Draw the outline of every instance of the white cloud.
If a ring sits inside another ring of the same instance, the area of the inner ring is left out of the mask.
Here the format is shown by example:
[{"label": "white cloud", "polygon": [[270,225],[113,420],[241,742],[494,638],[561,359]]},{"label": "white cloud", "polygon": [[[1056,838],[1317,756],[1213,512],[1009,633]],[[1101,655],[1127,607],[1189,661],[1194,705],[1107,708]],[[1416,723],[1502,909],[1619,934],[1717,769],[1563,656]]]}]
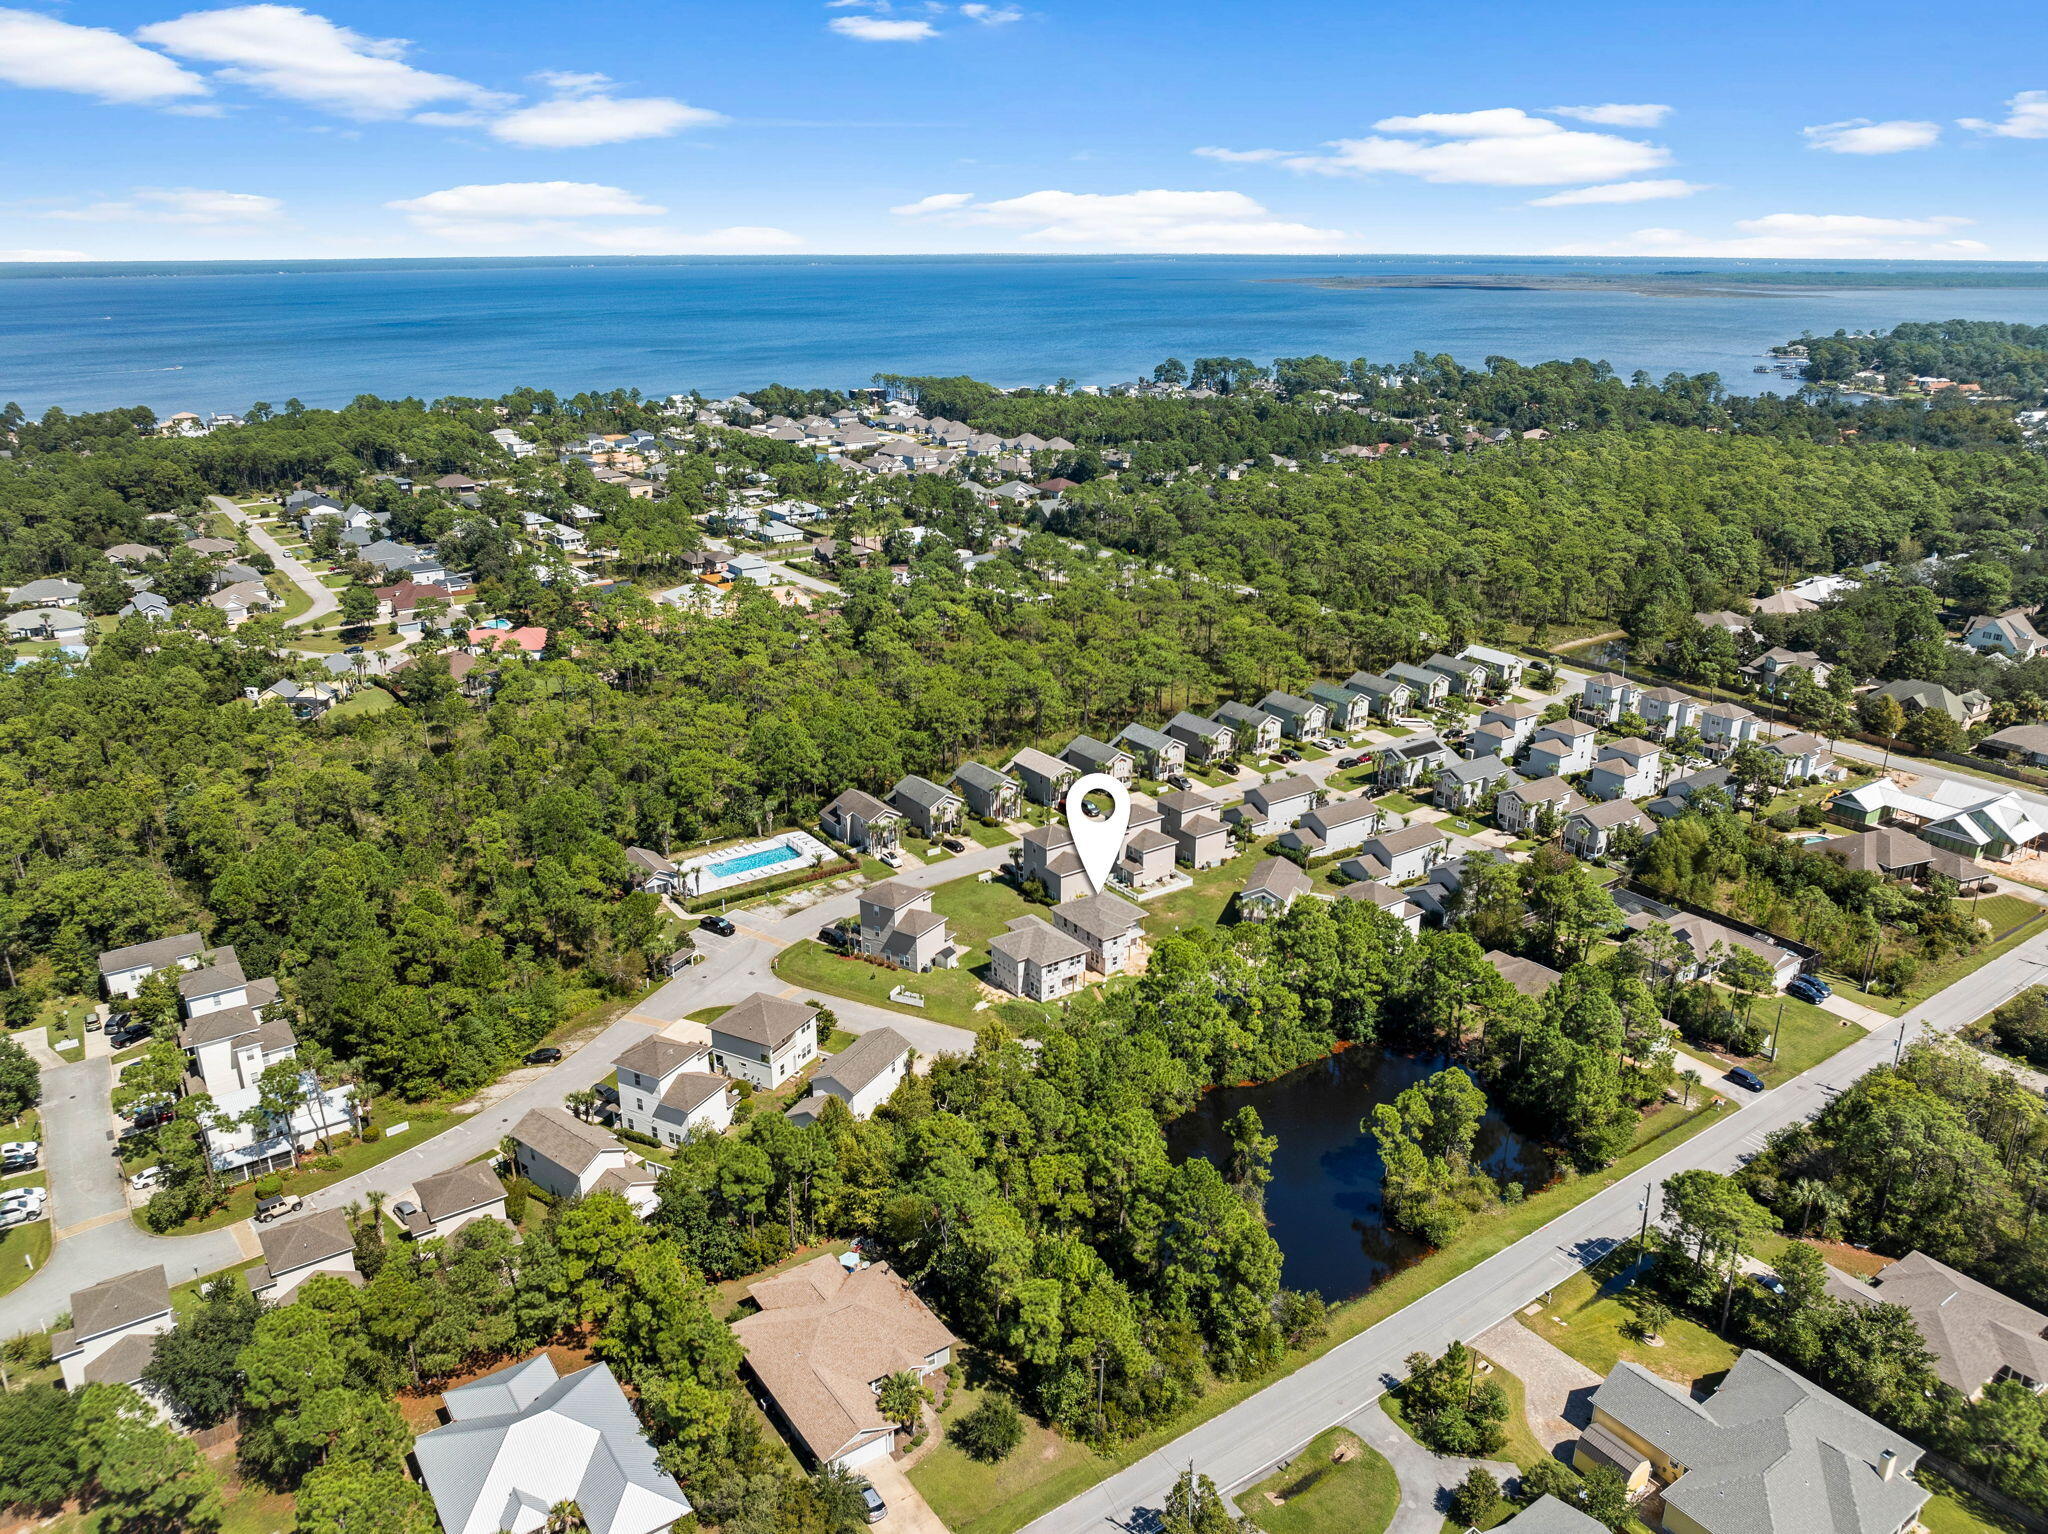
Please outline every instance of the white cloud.
[{"label": "white cloud", "polygon": [[938,212],[954,210],[965,206],[973,201],[973,193],[943,193],[929,195],[915,202],[892,207],[888,210],[894,215],[912,217]]},{"label": "white cloud", "polygon": [[1666,148],[1615,135],[1573,130],[1513,107],[1458,113],[1438,113],[1385,118],[1374,124],[1376,136],[1332,141],[1329,154],[1291,156],[1284,163],[1299,171],[1330,175],[1405,174],[1436,183],[1524,186],[1617,181],[1666,164],[1672,159]]},{"label": "white cloud", "polygon": [[833,18],[828,24],[831,30],[841,35],[868,42],[914,42],[929,39],[939,35],[934,27],[926,21],[909,19],[887,19],[879,17],[850,15]]},{"label": "white cloud", "polygon": [[2032,90],[2020,92],[2007,100],[2008,117],[2000,123],[1976,118],[1959,119],[1960,125],[1978,132],[1998,136],[2027,139],[2048,138],[2048,91]]},{"label": "white cloud", "polygon": [[899,212],[956,226],[1010,231],[1031,244],[1070,248],[1141,250],[1280,252],[1328,250],[1348,238],[1341,232],[1280,220],[1252,198],[1232,191],[1181,191],[1157,189],[1120,194],[1102,194],[1044,190],[1013,198],[979,202],[949,193],[904,206]]},{"label": "white cloud", "polygon": [[199,75],[109,29],[75,25],[42,14],[0,7],[0,80],[18,86],[69,91],[114,104],[157,104],[208,93],[209,87]]},{"label": "white cloud", "polygon": [[1858,215],[1781,213],[1736,222],[1736,236],[1703,236],[1672,228],[1642,228],[1619,240],[1560,247],[1552,255],[1673,255],[1743,257],[1776,259],[1883,258],[1904,259],[1967,258],[1983,256],[1988,248],[1980,241],[1954,237],[1954,231],[1971,223],[1961,217],[1894,218]]},{"label": "white cloud", "polygon": [[653,216],[667,211],[624,189],[601,184],[564,181],[536,181],[456,186],[414,198],[391,201],[385,206],[410,214],[449,218],[576,218],[594,216]]},{"label": "white cloud", "polygon": [[188,14],[141,28],[136,36],[178,55],[223,65],[218,77],[278,97],[365,119],[401,117],[437,102],[455,102],[482,107],[506,105],[512,99],[451,76],[420,70],[403,62],[404,41],[370,38],[298,7],[276,4],[253,4]]},{"label": "white cloud", "polygon": [[619,224],[591,220],[644,219],[660,216],[668,210],[622,188],[595,183],[544,181],[462,185],[388,204],[424,234],[459,246],[542,254],[569,251],[600,251],[625,254],[771,253],[800,248],[804,241],[788,231],[765,226],[738,226],[695,232],[641,222]]},{"label": "white cloud", "polygon": [[81,208],[53,210],[45,216],[57,219],[86,222],[131,222],[209,225],[255,225],[273,221],[281,215],[285,205],[277,198],[255,194],[193,188],[137,188],[127,200],[100,201]]},{"label": "white cloud", "polygon": [[1221,147],[1205,146],[1196,148],[1191,152],[1198,156],[1224,163],[1265,163],[1289,158],[1294,152],[1276,149],[1235,150]]},{"label": "white cloud", "polygon": [[1017,7],[973,3],[959,5],[960,13],[986,26],[997,27],[1011,24],[1021,20],[1025,13]]},{"label": "white cloud", "polygon": [[1839,154],[1862,155],[1881,155],[1929,147],[1938,141],[1941,131],[1938,123],[1912,120],[1875,121],[1868,119],[1852,119],[1839,122],[1805,127],[1802,131],[1811,148]]},{"label": "white cloud", "polygon": [[1687,197],[1710,188],[1705,184],[1693,183],[1680,179],[1648,179],[1579,187],[1533,199],[1528,205],[1538,207],[1622,204]]},{"label": "white cloud", "polygon": [[1611,104],[1576,106],[1559,106],[1548,109],[1552,114],[1605,126],[1648,128],[1660,126],[1673,112],[1673,107],[1661,104]]},{"label": "white cloud", "polygon": [[538,83],[560,94],[584,94],[596,92],[613,83],[610,77],[600,72],[541,71],[529,77]]},{"label": "white cloud", "polygon": [[492,120],[487,128],[493,137],[519,146],[550,148],[581,147],[666,136],[684,129],[718,124],[727,120],[722,114],[666,97],[618,98],[601,93],[566,95],[520,109]]},{"label": "white cloud", "polygon": [[0,248],[0,262],[30,262],[39,263],[81,261],[93,259],[88,253],[70,249]]}]

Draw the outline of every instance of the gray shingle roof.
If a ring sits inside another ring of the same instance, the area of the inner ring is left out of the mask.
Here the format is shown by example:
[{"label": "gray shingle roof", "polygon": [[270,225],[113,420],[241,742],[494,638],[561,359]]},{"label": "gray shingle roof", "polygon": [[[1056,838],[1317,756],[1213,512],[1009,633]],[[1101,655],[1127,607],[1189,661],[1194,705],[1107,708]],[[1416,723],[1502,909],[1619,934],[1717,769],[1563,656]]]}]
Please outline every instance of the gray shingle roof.
[{"label": "gray shingle roof", "polygon": [[813,1075],[813,1084],[834,1083],[850,1098],[879,1078],[909,1051],[908,1041],[893,1028],[884,1027],[864,1034],[845,1050],[828,1058]]},{"label": "gray shingle roof", "polygon": [[771,1049],[779,1048],[816,1016],[816,1009],[803,1002],[779,999],[764,993],[755,993],[714,1020],[710,1025],[714,1032],[746,1040]]},{"label": "gray shingle roof", "polygon": [[205,946],[203,938],[197,933],[184,933],[107,951],[99,955],[98,966],[102,975],[145,966],[155,970],[202,952]]},{"label": "gray shingle roof", "polygon": [[346,1217],[341,1210],[328,1210],[284,1223],[260,1228],[258,1237],[267,1267],[276,1274],[354,1251],[354,1237]]},{"label": "gray shingle roof", "polygon": [[631,1045],[613,1061],[615,1068],[629,1070],[658,1081],[676,1070],[702,1052],[701,1047],[690,1045],[653,1033]]},{"label": "gray shingle roof", "polygon": [[80,1340],[137,1323],[170,1310],[170,1296],[164,1268],[158,1265],[115,1276],[71,1295],[72,1335]]},{"label": "gray shingle roof", "polygon": [[1086,957],[1087,949],[1079,940],[1035,916],[1018,917],[1006,931],[993,937],[988,944],[991,952],[1002,954],[1020,963],[1033,963],[1042,967]]},{"label": "gray shingle roof", "polygon": [[1312,886],[1310,876],[1294,863],[1286,859],[1276,857],[1265,859],[1256,865],[1240,890],[1240,895],[1263,893],[1288,902],[1309,891]]},{"label": "gray shingle roof", "polygon": [[1112,941],[1141,927],[1143,912],[1128,900],[1103,892],[1067,901],[1054,908],[1054,916],[1099,942]]},{"label": "gray shingle roof", "polygon": [[520,1143],[569,1172],[579,1174],[606,1151],[624,1148],[609,1132],[576,1118],[563,1109],[545,1106],[529,1110],[514,1127],[512,1134]]},{"label": "gray shingle roof", "polygon": [[893,802],[899,799],[906,800],[928,811],[937,809],[948,801],[958,802],[959,797],[950,790],[920,775],[905,775],[890,791],[889,799]]},{"label": "gray shingle roof", "polygon": [[460,1213],[503,1198],[506,1188],[486,1162],[466,1164],[419,1180],[414,1185],[415,1198],[429,1221],[436,1223]]},{"label": "gray shingle roof", "polygon": [[998,769],[976,761],[969,761],[961,764],[954,772],[953,780],[987,793],[993,793],[1018,786],[1016,779]]},{"label": "gray shingle roof", "polygon": [[2038,1383],[2048,1382],[2047,1316],[1971,1278],[1917,1250],[1881,1271],[1871,1286],[1835,1283],[1834,1291],[1856,1301],[1901,1305],[1909,1311],[1935,1357],[1935,1373],[1965,1396],[1971,1396],[2006,1369]]}]

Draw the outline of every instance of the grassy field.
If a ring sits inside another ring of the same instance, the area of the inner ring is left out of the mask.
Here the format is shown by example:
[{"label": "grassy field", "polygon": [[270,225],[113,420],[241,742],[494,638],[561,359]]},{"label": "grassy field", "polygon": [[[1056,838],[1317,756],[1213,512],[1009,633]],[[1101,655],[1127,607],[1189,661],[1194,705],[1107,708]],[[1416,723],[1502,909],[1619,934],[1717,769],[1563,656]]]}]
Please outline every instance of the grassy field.
[{"label": "grassy field", "polygon": [[[1764,1057],[1744,1062],[1772,1087],[1800,1074],[1863,1036],[1863,1027],[1792,996],[1759,997],[1753,1005],[1751,1017],[1766,1030],[1767,1041],[1774,1029],[1777,1036],[1777,1059],[1768,1059],[1768,1041]],[[1728,999],[1740,1003],[1732,992]]]},{"label": "grassy field", "polygon": [[1916,1478],[1932,1493],[1919,1514],[1920,1523],[1933,1534],[1998,1534],[2019,1534],[2023,1526],[1985,1505],[1969,1494],[1929,1471],[1921,1471]]},{"label": "grassy field", "polygon": [[1624,1331],[1633,1316],[1611,1283],[1604,1289],[1592,1274],[1581,1272],[1553,1290],[1539,1314],[1519,1316],[1521,1323],[1603,1377],[1620,1361],[1632,1361],[1658,1375],[1687,1386],[1733,1366],[1738,1350],[1713,1332],[1689,1320],[1675,1317],[1662,1329],[1662,1347],[1633,1340]]},{"label": "grassy field", "polygon": [[95,1006],[90,999],[79,997],[46,999],[38,1022],[47,1028],[49,1045],[67,1059],[82,1059],[81,1049],[85,1021]]},{"label": "grassy field", "polygon": [[1018,839],[1006,825],[984,826],[977,820],[969,819],[964,823],[963,830],[966,836],[985,847],[1002,847]]},{"label": "grassy field", "polygon": [[1203,1421],[1207,1421],[1530,1234],[1604,1188],[1630,1176],[1718,1117],[1725,1107],[1719,1100],[1688,1113],[1668,1104],[1645,1117],[1631,1152],[1597,1177],[1567,1177],[1467,1231],[1459,1240],[1397,1273],[1364,1296],[1331,1309],[1327,1335],[1310,1349],[1289,1353],[1277,1370],[1253,1381],[1217,1381],[1190,1411],[1109,1453],[1097,1453],[1033,1426],[1025,1447],[995,1467],[982,1466],[943,1442],[911,1472],[911,1479],[953,1534],[1009,1534],[1112,1474],[1147,1457]]},{"label": "grassy field", "polygon": [[1255,849],[1247,849],[1219,866],[1193,873],[1191,886],[1144,903],[1144,927],[1152,942],[1188,926],[1215,925],[1221,921],[1237,891],[1262,857]]},{"label": "grassy field", "polygon": [[[774,975],[788,983],[902,1013],[975,1029],[982,1020],[973,1008],[982,998],[971,969],[935,970],[917,975],[838,954],[809,938],[785,949],[773,963]],[[901,985],[924,997],[928,1005],[920,1008],[891,1001],[889,992]]]},{"label": "grassy field", "polygon": [[1900,997],[1877,996],[1861,990],[1847,977],[1828,976],[1836,991],[1848,999],[1896,1017],[1922,1001],[2048,928],[2048,909],[2020,896],[1998,895],[1973,901],[1975,915],[1991,924],[1992,939],[1978,950],[1923,968],[1913,985]]},{"label": "grassy field", "polygon": [[1344,1428],[1332,1428],[1314,1440],[1285,1469],[1251,1487],[1235,1499],[1240,1512],[1268,1534],[1381,1534],[1391,1521],[1399,1501],[1399,1486],[1393,1469],[1385,1459]]},{"label": "grassy field", "polygon": [[[8,1293],[42,1268],[50,1254],[52,1243],[52,1222],[46,1218],[0,1231],[0,1294]],[[24,1180],[20,1185],[41,1185],[42,1174],[35,1174],[32,1179]]]},{"label": "grassy field", "polygon": [[1404,792],[1396,791],[1377,797],[1374,802],[1384,809],[1394,813],[1406,814],[1423,807],[1422,801]]},{"label": "grassy field", "polygon": [[397,706],[397,700],[392,694],[377,686],[364,686],[351,697],[329,711],[327,717],[337,718],[372,715],[386,711]]}]

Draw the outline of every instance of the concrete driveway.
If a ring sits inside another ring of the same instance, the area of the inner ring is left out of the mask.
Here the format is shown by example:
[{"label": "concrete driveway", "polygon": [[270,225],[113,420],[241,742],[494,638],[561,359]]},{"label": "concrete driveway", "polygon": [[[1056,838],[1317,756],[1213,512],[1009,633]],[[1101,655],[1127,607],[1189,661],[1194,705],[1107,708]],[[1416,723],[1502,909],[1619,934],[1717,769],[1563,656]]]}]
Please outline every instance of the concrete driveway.
[{"label": "concrete driveway", "polygon": [[311,604],[306,612],[288,620],[287,626],[296,627],[315,623],[340,611],[338,593],[324,583],[304,564],[291,554],[265,529],[256,525],[247,512],[226,497],[213,495],[207,498],[213,506],[237,525],[263,553],[269,556],[278,570],[283,573],[309,597]]},{"label": "concrete driveway", "polygon": [[887,1460],[864,1467],[861,1472],[884,1500],[887,1510],[885,1517],[872,1527],[886,1534],[950,1534],[946,1526],[916,1490],[899,1462]]}]

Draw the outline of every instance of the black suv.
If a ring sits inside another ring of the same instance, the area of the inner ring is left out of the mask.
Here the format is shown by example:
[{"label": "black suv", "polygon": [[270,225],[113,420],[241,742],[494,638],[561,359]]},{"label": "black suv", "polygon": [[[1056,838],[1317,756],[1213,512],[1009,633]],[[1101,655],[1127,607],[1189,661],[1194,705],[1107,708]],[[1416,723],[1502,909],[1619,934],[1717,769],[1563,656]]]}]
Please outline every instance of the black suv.
[{"label": "black suv", "polygon": [[734,924],[724,916],[714,914],[700,917],[699,928],[726,937],[734,936],[736,929]]}]

